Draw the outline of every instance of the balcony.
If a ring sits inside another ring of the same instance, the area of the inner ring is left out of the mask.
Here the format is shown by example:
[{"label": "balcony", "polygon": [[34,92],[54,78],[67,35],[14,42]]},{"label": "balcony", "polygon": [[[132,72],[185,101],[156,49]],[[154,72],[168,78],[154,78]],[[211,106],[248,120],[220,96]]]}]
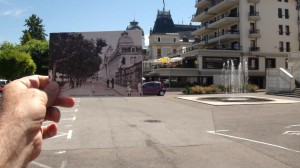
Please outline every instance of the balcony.
[{"label": "balcony", "polygon": [[196,2],[195,7],[198,8],[203,8],[207,6],[211,3],[211,0],[196,0]]},{"label": "balcony", "polygon": [[212,18],[217,14],[215,13],[211,13],[207,11],[209,9],[204,9],[203,11],[197,12],[197,13],[193,15],[193,17],[191,21],[194,22],[202,22],[208,20]]},{"label": "balcony", "polygon": [[248,20],[251,21],[256,21],[260,20],[259,12],[249,12],[248,16]]},{"label": "balcony", "polygon": [[221,18],[218,20],[208,25],[208,28],[216,28],[225,27],[231,25],[235,23],[238,23],[240,19],[239,20],[239,15],[235,13],[236,14],[231,13],[227,13],[229,14],[225,15],[225,17]]},{"label": "balcony", "polygon": [[225,34],[220,34],[220,35],[215,37],[211,37],[208,41],[208,43],[213,43],[223,41],[225,41],[239,39],[240,37],[240,35],[239,30],[231,30],[224,33]]},{"label": "balcony", "polygon": [[260,47],[256,47],[252,46],[250,47],[249,48],[249,52],[253,54],[260,52]]},{"label": "balcony", "polygon": [[260,2],[260,0],[248,0],[248,3],[255,3],[255,4]]},{"label": "balcony", "polygon": [[217,0],[208,10],[208,12],[213,13],[219,13],[227,10],[238,5],[239,4],[239,0]]},{"label": "balcony", "polygon": [[192,31],[192,35],[194,35],[199,36],[204,34],[208,34],[216,30],[217,29],[210,28],[207,26],[204,26],[200,27],[196,30],[193,32]]},{"label": "balcony", "polygon": [[250,28],[248,37],[251,38],[260,38],[261,37],[260,30],[258,29],[251,29]]}]

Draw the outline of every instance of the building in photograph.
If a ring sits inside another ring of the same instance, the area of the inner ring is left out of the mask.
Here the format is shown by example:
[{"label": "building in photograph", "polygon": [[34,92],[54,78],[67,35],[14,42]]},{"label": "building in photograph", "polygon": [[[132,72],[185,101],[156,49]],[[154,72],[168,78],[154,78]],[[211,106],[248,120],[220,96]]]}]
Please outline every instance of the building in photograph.
[{"label": "building in photograph", "polygon": [[[190,24],[185,25],[183,24],[174,24],[170,11],[162,10],[163,11],[158,10],[156,19],[154,25],[153,29],[150,30],[148,53],[146,60],[151,60],[158,59],[164,57],[172,56],[177,53],[184,50],[192,45],[195,41],[196,37],[194,35],[190,34],[197,29],[197,26]],[[179,69],[187,68],[186,71],[182,70],[180,76],[193,76],[197,77],[198,73],[192,75],[188,69],[195,64],[191,64],[190,60],[186,60],[184,64],[181,63],[176,65],[177,68],[166,65],[158,65],[154,64],[150,61],[145,61],[143,71],[144,69],[144,77],[148,80],[161,80],[165,81],[174,76],[176,81],[179,74],[175,72]]]},{"label": "building in photograph", "polygon": [[243,60],[248,61],[249,77],[249,82],[262,87],[266,87],[266,72],[268,68],[287,68],[287,60],[290,53],[295,53],[299,52],[299,30],[298,11],[296,10],[297,2],[290,0],[279,0],[275,1],[267,0],[249,0],[245,1],[235,0],[197,0],[195,5],[196,11],[192,19],[193,22],[200,22],[201,26],[192,34],[200,37],[200,42],[194,45],[181,56],[187,58],[193,58],[197,59],[200,82],[208,82],[208,84],[221,84],[221,70],[224,62],[229,59],[235,60],[236,65]]}]

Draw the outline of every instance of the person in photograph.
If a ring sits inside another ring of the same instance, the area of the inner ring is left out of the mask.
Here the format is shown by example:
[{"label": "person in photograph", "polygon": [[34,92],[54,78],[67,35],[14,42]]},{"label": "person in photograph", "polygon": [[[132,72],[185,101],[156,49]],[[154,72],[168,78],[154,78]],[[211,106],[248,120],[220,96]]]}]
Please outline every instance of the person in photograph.
[{"label": "person in photograph", "polygon": [[107,86],[108,89],[109,87],[109,81],[110,83],[109,79],[109,77],[106,82]]},{"label": "person in photograph", "polygon": [[141,98],[142,95],[142,85],[139,81],[138,86],[138,91]]},{"label": "person in photograph", "polygon": [[131,97],[132,87],[131,89],[130,82],[127,82],[126,93],[127,91],[127,96],[130,97]]},{"label": "person in photograph", "polygon": [[113,90],[114,86],[114,78],[112,78],[111,81],[111,85],[112,85],[111,87]]}]

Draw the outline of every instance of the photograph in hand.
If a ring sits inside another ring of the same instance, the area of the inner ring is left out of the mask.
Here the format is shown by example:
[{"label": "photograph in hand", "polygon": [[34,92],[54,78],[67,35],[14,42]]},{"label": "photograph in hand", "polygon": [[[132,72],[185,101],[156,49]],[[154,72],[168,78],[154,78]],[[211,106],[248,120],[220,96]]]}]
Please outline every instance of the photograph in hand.
[{"label": "photograph in hand", "polygon": [[138,86],[142,83],[142,31],[138,30],[128,30],[125,31],[83,32],[50,33],[50,54],[49,75],[52,81],[58,82],[61,88],[61,96],[134,96],[139,96]]}]

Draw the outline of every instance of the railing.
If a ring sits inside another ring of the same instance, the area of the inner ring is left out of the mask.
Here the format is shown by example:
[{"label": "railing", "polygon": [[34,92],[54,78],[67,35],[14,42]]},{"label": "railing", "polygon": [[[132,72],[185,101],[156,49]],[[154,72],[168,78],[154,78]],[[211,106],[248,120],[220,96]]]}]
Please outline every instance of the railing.
[{"label": "railing", "polygon": [[251,52],[259,52],[260,51],[260,47],[250,47],[249,50]]},{"label": "railing", "polygon": [[259,16],[259,12],[249,12],[249,16]]},{"label": "railing", "polygon": [[249,32],[249,34],[260,34],[260,30],[258,29],[250,29]]}]

